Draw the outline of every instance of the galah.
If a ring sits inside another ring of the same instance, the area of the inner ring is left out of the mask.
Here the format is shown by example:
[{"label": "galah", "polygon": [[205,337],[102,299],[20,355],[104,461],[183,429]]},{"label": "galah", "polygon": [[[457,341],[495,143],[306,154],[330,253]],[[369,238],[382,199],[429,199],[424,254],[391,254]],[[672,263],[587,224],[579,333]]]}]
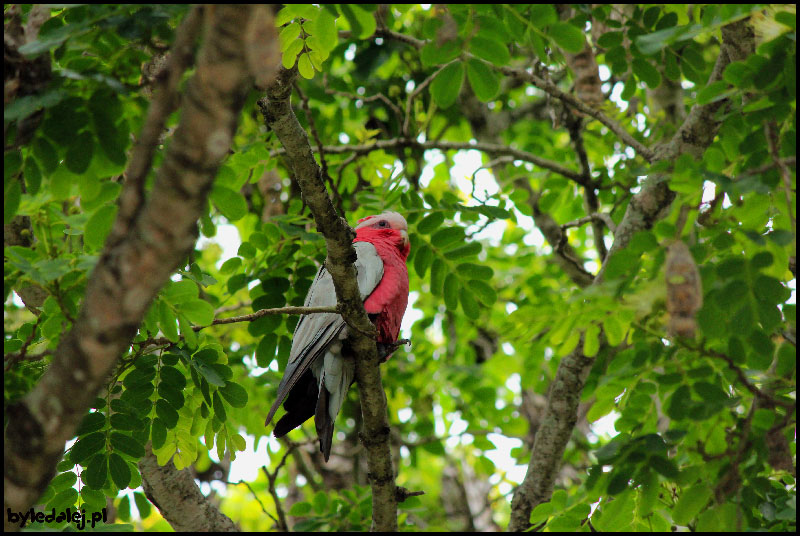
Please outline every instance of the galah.
[{"label": "galah", "polygon": [[[302,315],[295,329],[289,358],[284,375],[279,385],[277,399],[272,406],[266,419],[265,426],[269,424],[281,403],[286,399],[283,405],[287,412],[277,423],[274,430],[275,437],[282,437],[314,415],[317,434],[325,461],[329,459],[335,420],[354,377],[355,368],[354,357],[347,341],[350,329],[338,312]],[[376,328],[379,354],[385,361],[395,348],[403,316],[407,306],[409,286],[406,262],[410,249],[406,220],[397,212],[385,212],[379,215],[366,217],[358,221],[354,246],[357,256],[355,264],[358,286],[365,309]],[[307,307],[335,306],[337,302],[333,281],[327,269],[321,266],[303,304]]]}]

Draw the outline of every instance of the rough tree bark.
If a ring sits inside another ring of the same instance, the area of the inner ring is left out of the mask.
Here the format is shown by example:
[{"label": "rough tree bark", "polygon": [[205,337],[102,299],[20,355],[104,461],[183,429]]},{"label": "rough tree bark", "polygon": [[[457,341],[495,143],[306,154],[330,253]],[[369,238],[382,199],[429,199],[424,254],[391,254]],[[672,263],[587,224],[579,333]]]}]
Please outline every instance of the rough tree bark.
[{"label": "rough tree bark", "polygon": [[351,343],[356,355],[356,374],[364,424],[363,443],[367,453],[373,508],[372,531],[397,531],[397,500],[389,438],[386,397],[381,382],[378,355],[374,338],[364,334],[374,333],[374,327],[366,315],[357,285],[354,264],[356,257],[352,244],[354,233],[345,220],[338,217],[322,179],[320,169],[315,160],[306,133],[299,123],[291,106],[292,81],[296,75],[295,70],[283,70],[267,90],[267,97],[259,102],[267,125],[275,132],[285,151],[293,172],[302,191],[303,199],[311,210],[319,231],[325,238],[327,250],[326,266],[333,279],[339,305],[345,320],[352,328]]},{"label": "rough tree bark", "polygon": [[[183,113],[149,197],[143,201],[143,191],[123,192],[119,214],[96,267],[90,277],[80,313],[70,332],[62,338],[50,367],[33,390],[22,400],[8,408],[4,453],[4,507],[13,511],[24,511],[39,497],[52,477],[63,452],[65,442],[71,438],[97,393],[131,342],[145,313],[158,292],[192,249],[197,238],[197,221],[206,210],[207,198],[219,165],[228,152],[245,98],[254,80],[263,80],[272,73],[277,62],[256,66],[251,59],[266,51],[277,48],[274,27],[254,27],[272,19],[264,7],[236,6],[206,7],[205,20],[208,29],[196,73],[188,86]],[[136,150],[132,159],[147,157]],[[133,181],[124,190],[142,186]],[[5,521],[5,530],[15,530]],[[129,170],[139,164],[132,161]]]}]

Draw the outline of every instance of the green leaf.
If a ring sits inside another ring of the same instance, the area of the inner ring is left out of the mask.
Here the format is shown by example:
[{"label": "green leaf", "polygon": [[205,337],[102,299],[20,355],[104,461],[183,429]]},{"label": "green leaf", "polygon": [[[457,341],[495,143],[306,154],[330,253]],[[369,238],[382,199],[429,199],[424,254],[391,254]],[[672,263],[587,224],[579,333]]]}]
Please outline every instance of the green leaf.
[{"label": "green leaf", "polygon": [[424,277],[427,270],[433,261],[434,257],[434,254],[432,250],[428,245],[424,243],[418,246],[414,258],[414,267],[416,272],[420,278]]},{"label": "green leaf", "polygon": [[28,194],[35,195],[40,189],[42,179],[42,175],[38,165],[37,164],[35,159],[29,156],[25,161],[23,173]]},{"label": "green leaf", "polygon": [[417,232],[424,234],[429,234],[439,228],[443,223],[445,218],[443,212],[432,212],[432,213],[423,218],[417,225]]},{"label": "green leaf", "polygon": [[606,49],[610,49],[617,46],[620,46],[622,43],[624,35],[622,31],[611,31],[605,33],[601,35],[597,42],[598,46]]},{"label": "green leaf", "polygon": [[558,21],[558,16],[552,4],[532,4],[530,7],[530,22],[537,28],[543,29],[552,24]]},{"label": "green leaf", "polygon": [[156,414],[164,423],[169,429],[174,428],[177,424],[179,417],[178,413],[174,407],[165,400],[157,400],[155,406]]},{"label": "green leaf", "polygon": [[440,46],[435,42],[430,42],[423,47],[420,52],[420,59],[424,67],[430,67],[446,63],[458,57],[462,51],[459,39],[454,41],[447,41]]},{"label": "green leaf", "polygon": [[372,14],[362,9],[354,4],[339,4],[339,8],[342,13],[349,24],[352,30],[353,37],[363,40],[371,36],[376,31],[376,22]]},{"label": "green leaf", "polygon": [[469,318],[475,320],[480,316],[480,308],[472,293],[463,287],[459,295],[459,299],[465,314]]},{"label": "green leaf", "polygon": [[84,131],[76,136],[67,150],[64,163],[69,170],[76,174],[83,174],[88,168],[92,158],[94,147],[94,141],[92,135],[88,132]]},{"label": "green leaf", "polygon": [[298,62],[298,70],[301,75],[304,78],[309,80],[314,78],[314,69],[311,61],[307,52],[304,54],[300,55]]},{"label": "green leaf", "polygon": [[199,294],[198,288],[196,283],[189,279],[183,279],[179,281],[170,281],[164,291],[164,298],[169,302],[176,305],[182,303],[196,300]]},{"label": "green leaf", "polygon": [[102,249],[106,238],[110,232],[117,214],[118,208],[116,205],[104,205],[94,212],[89,218],[86,224],[84,236],[84,242],[90,251],[96,251]]},{"label": "green leaf", "polygon": [[4,186],[4,224],[8,224],[16,214],[21,200],[22,191],[20,181],[15,178],[6,179]]},{"label": "green leaf", "polygon": [[289,46],[299,38],[301,31],[301,27],[298,22],[294,22],[282,28],[279,34],[280,52],[285,52]]},{"label": "green leaf", "polygon": [[727,83],[723,81],[715,81],[704,88],[698,93],[697,100],[698,104],[703,105],[710,103],[725,97],[728,95],[727,88]]},{"label": "green leaf", "polygon": [[456,270],[458,274],[466,278],[473,279],[481,279],[486,280],[491,279],[494,273],[491,267],[472,263],[462,263],[457,266]]},{"label": "green leaf", "polygon": [[225,399],[232,407],[241,408],[246,406],[248,399],[247,391],[240,385],[230,381],[226,381],[225,387],[219,389],[219,391]]},{"label": "green leaf", "polygon": [[503,66],[508,64],[510,60],[510,54],[507,45],[490,38],[481,36],[474,36],[470,42],[470,51],[476,56],[486,60],[498,66]]},{"label": "green leaf", "polygon": [[657,69],[649,62],[640,58],[635,58],[632,63],[633,70],[637,77],[648,85],[652,89],[657,88],[661,82],[661,76]]},{"label": "green leaf", "polygon": [[604,331],[609,345],[616,346],[620,344],[625,337],[627,330],[623,325],[617,316],[612,314],[604,317],[602,322]]},{"label": "green leaf", "polygon": [[448,310],[455,311],[458,305],[458,299],[459,285],[457,276],[451,272],[445,276],[443,291],[445,303]]},{"label": "green leaf", "polygon": [[129,435],[112,431],[110,438],[110,443],[115,450],[134,458],[138,459],[145,455],[145,449],[138,441]]},{"label": "green leaf", "polygon": [[157,417],[153,420],[152,427],[152,445],[155,450],[160,449],[164,444],[166,440],[167,434],[167,428],[163,420]]},{"label": "green leaf", "polygon": [[59,162],[57,153],[50,142],[45,138],[39,135],[33,142],[32,146],[34,156],[46,173],[52,173],[57,167]]},{"label": "green leaf", "polygon": [[599,341],[600,327],[592,323],[586,330],[584,338],[584,345],[583,352],[586,357],[594,357],[599,352]]},{"label": "green leaf", "polygon": [[679,499],[672,513],[673,520],[679,525],[687,525],[694,520],[700,512],[705,507],[712,495],[712,491],[706,483],[699,483],[686,491]]},{"label": "green leaf", "polygon": [[90,460],[88,465],[81,475],[82,481],[88,486],[95,489],[99,489],[103,487],[107,479],[108,471],[108,460],[104,454],[99,454]]},{"label": "green leaf", "polygon": [[480,242],[474,241],[454,249],[448,250],[446,254],[448,259],[452,261],[467,257],[478,255],[482,251],[482,246]]},{"label": "green leaf", "polygon": [[464,232],[463,228],[455,226],[457,227],[446,227],[435,232],[431,237],[431,244],[437,248],[444,248],[450,245],[463,240],[464,238]]},{"label": "green leaf", "polygon": [[[430,89],[431,95],[436,103],[441,108],[448,108],[456,101],[462,87],[464,76],[464,67],[462,62],[456,62],[443,69],[431,84]],[[429,218],[435,214],[442,214],[434,212],[425,219]],[[420,226],[425,220],[424,218],[420,223]]]},{"label": "green leaf", "polygon": [[571,53],[576,54],[582,51],[586,43],[583,31],[575,26],[565,22],[555,22],[547,31],[548,35],[553,38],[558,45],[566,51]]},{"label": "green leaf", "polygon": [[334,16],[328,10],[322,9],[315,21],[311,24],[310,33],[317,37],[321,46],[328,52],[332,51],[338,44],[338,35]]},{"label": "green leaf", "polygon": [[430,287],[432,295],[438,296],[442,294],[443,284],[445,277],[447,274],[447,264],[438,257],[435,257],[431,266],[430,283]]},{"label": "green leaf", "polygon": [[655,54],[663,48],[674,43],[691,39],[702,31],[703,27],[698,24],[685,26],[675,26],[659,30],[650,34],[642,35],[636,37],[635,42],[637,47],[643,54],[648,55]]},{"label": "green leaf", "polygon": [[77,474],[71,471],[67,471],[58,475],[50,482],[50,486],[54,488],[58,492],[62,491],[73,486],[77,480]]},{"label": "green leaf", "polygon": [[305,516],[311,512],[312,508],[311,503],[300,501],[302,502],[297,502],[292,505],[289,511],[289,515],[299,517]]},{"label": "green leaf", "polygon": [[176,324],[176,317],[167,304],[167,303],[162,300],[158,302],[159,325],[166,338],[172,342],[177,342],[180,340]]},{"label": "green leaf", "polygon": [[101,451],[105,446],[105,434],[101,432],[97,432],[80,439],[74,444],[71,450],[71,459],[75,464],[79,464],[93,455]]},{"label": "green leaf", "polygon": [[222,422],[226,422],[227,418],[226,412],[224,406],[218,392],[215,391],[212,398],[214,412],[217,419]]},{"label": "green leaf", "polygon": [[478,99],[483,102],[489,102],[495,98],[500,88],[500,82],[496,74],[487,66],[482,61],[475,59],[470,59],[467,63],[467,74],[470,84]]},{"label": "green leaf", "polygon": [[131,473],[130,468],[126,462],[116,453],[112,453],[109,457],[109,470],[112,480],[117,487],[121,489],[127,488],[131,478]]},{"label": "green leaf", "polygon": [[484,305],[489,306],[493,305],[497,300],[497,295],[494,289],[484,281],[474,279],[467,282],[467,284],[470,290],[475,293],[478,298]]},{"label": "green leaf", "polygon": [[290,43],[287,48],[282,55],[282,63],[283,67],[287,69],[291,69],[295,64],[298,54],[303,50],[304,44],[303,40],[299,39]]},{"label": "green leaf", "polygon": [[177,389],[181,390],[185,388],[187,382],[185,377],[179,370],[174,367],[165,365],[160,368],[160,375],[161,381],[173,386]]},{"label": "green leaf", "polygon": [[194,324],[200,326],[206,326],[211,325],[214,319],[215,313],[213,306],[205,300],[197,299],[180,304],[179,311],[186,316],[187,319]]},{"label": "green leaf", "polygon": [[164,382],[161,382],[158,387],[158,393],[161,398],[165,400],[176,410],[180,410],[185,404],[185,399],[182,392],[169,384]]},{"label": "green leaf", "polygon": [[134,492],[134,500],[140,515],[141,519],[146,519],[150,514],[152,509],[151,504],[144,494],[139,492]]},{"label": "green leaf", "polygon": [[214,185],[210,197],[211,201],[222,214],[231,222],[237,221],[247,214],[247,205],[242,195],[235,191],[219,185]]}]

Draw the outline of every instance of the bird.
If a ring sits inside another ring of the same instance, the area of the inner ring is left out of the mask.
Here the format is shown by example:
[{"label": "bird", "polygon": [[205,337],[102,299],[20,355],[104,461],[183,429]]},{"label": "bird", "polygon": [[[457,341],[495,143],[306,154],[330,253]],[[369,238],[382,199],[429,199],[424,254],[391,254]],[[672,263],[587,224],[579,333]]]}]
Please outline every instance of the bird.
[{"label": "bird", "polygon": [[[278,388],[277,398],[273,404],[266,419],[265,426],[269,425],[282,402],[286,412],[276,423],[273,433],[279,439],[313,416],[322,454],[327,463],[330,456],[335,421],[348,390],[354,380],[355,366],[354,357],[347,340],[351,330],[339,313],[319,313],[301,316],[294,333],[288,362]],[[384,212],[360,219],[355,228],[356,236],[352,243],[358,258],[355,262],[358,287],[368,316],[376,328],[378,352],[382,361],[386,361],[396,348],[401,323],[407,306],[409,290],[408,272],[406,263],[410,250],[407,222],[398,212]],[[307,307],[336,306],[337,300],[331,275],[323,265],[318,271],[303,303]]]}]

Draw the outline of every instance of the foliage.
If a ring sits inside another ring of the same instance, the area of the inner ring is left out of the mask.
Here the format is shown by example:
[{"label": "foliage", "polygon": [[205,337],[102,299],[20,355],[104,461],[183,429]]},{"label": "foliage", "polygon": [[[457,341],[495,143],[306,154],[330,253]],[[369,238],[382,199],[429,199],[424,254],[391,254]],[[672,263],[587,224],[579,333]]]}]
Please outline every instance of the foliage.
[{"label": "foliage", "polygon": [[[401,529],[420,530],[507,527],[513,481],[491,453],[513,440],[513,461],[525,466],[542,416],[525,405],[544,398],[561,358],[577,349],[595,360],[581,396],[584,412],[568,445],[552,498],[533,509],[531,523],[552,530],[668,530],[681,525],[696,530],[791,530],[795,525],[795,258],[796,36],[794,12],[738,5],[582,6],[520,5],[381,6],[343,5],[287,5],[276,15],[283,66],[300,71],[293,103],[320,161],[334,201],[350,221],[388,209],[405,214],[411,235],[412,345],[382,365],[400,485],[427,493],[401,504]],[[263,440],[272,432],[262,425],[288,357],[296,316],[269,315],[247,322],[209,326],[217,318],[302,303],[325,252],[275,137],[263,128],[254,89],[241,119],[233,150],[219,173],[199,231],[212,241],[221,225],[234,225],[242,241],[235,256],[223,258],[222,249],[203,239],[150,309],[131,347],[84,420],[40,503],[58,510],[77,505],[100,509],[113,497],[121,520],[129,521],[131,499],[149,527],[157,513],[141,492],[138,466],[149,440],[160,464],[172,459],[178,469],[235,458],[247,448],[245,436]],[[54,7],[35,40],[18,49],[27,58],[49,55],[53,73],[43,89],[5,103],[4,224],[23,221],[22,241],[4,247],[4,404],[29,393],[78,315],[86,284],[115,218],[127,156],[144,123],[153,77],[146,74],[169,47],[187,6],[143,5]],[[299,443],[315,435],[310,421],[286,445],[271,441],[266,473],[277,471],[277,484],[296,529],[367,530],[371,510],[358,440],[360,413],[354,388],[336,425],[343,466],[324,473],[314,446]],[[575,57],[589,43],[599,66],[604,98],[598,109],[651,149],[668,144],[692,107],[725,102],[714,114],[719,130],[700,156],[649,163],[602,123],[577,114],[524,77],[531,72],[568,93],[577,81]],[[579,285],[562,263],[571,256],[582,270],[597,274],[614,236],[609,224],[580,219],[596,212],[619,226],[645,175],[664,174],[675,197],[662,216],[606,261],[602,284]],[[702,306],[697,313],[695,338],[669,334],[664,266],[668,246],[677,239],[688,244],[702,282]],[[229,486],[221,508],[247,529],[267,530],[277,509],[263,475],[251,485],[259,502],[242,487]],[[721,27],[748,17],[756,27],[756,51],[724,68],[721,79],[708,83],[720,51]],[[466,525],[447,486],[479,491],[492,519],[478,527],[474,501]],[[471,140],[493,146],[480,152],[480,171],[461,166]],[[25,288],[43,291],[44,299],[26,310],[11,293],[25,297]],[[614,420],[613,438],[589,426],[609,414]],[[158,167],[179,114],[173,114],[155,162]],[[549,220],[562,234],[555,243],[544,226]],[[280,469],[285,448],[301,454]]]}]

